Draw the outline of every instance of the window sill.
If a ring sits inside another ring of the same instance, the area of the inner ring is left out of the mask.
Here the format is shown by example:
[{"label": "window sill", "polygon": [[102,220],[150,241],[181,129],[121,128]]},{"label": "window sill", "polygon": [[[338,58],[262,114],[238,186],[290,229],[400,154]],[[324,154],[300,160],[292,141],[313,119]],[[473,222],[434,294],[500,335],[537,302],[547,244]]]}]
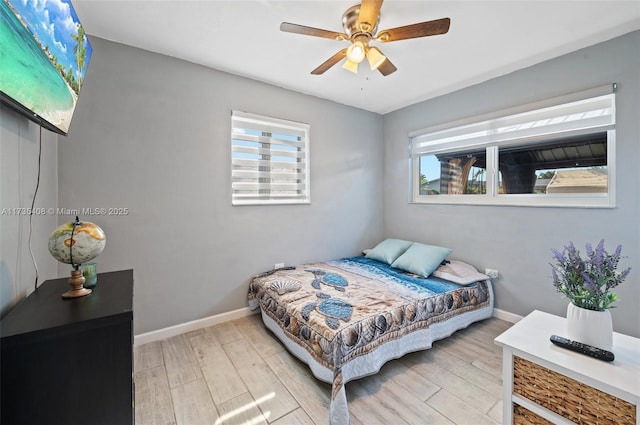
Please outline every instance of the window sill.
[{"label": "window sill", "polygon": [[617,207],[610,195],[602,194],[604,195],[586,197],[582,196],[574,197],[546,197],[543,199],[537,196],[525,195],[513,195],[500,195],[496,197],[485,195],[442,195],[422,196],[417,199],[409,201],[409,204],[422,205],[456,205],[479,206],[502,206],[521,207],[562,208],[597,209],[608,208],[612,209]]}]

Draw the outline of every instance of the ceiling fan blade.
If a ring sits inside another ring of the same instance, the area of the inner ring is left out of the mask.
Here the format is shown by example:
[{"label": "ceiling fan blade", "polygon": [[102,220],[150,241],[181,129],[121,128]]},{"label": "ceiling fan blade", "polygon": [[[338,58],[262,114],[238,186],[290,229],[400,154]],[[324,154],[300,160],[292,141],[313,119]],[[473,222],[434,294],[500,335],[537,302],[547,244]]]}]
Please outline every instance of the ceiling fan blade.
[{"label": "ceiling fan blade", "polygon": [[[380,10],[383,0],[362,0],[358,17],[358,23],[357,28],[366,31],[372,31],[376,24],[378,19]],[[362,24],[365,24],[365,28],[362,27]]]},{"label": "ceiling fan blade", "polygon": [[286,22],[282,22],[280,26],[280,31],[306,35],[327,38],[337,40],[345,40],[349,38],[345,34],[327,30],[310,27]]},{"label": "ceiling fan blade", "polygon": [[389,75],[397,70],[397,69],[393,63],[387,58],[377,69],[384,76],[385,76]]},{"label": "ceiling fan blade", "polygon": [[382,42],[389,42],[407,39],[444,34],[448,32],[450,25],[450,18],[444,18],[435,20],[399,27],[380,31],[375,38]]},{"label": "ceiling fan blade", "polygon": [[346,53],[347,49],[346,48],[341,50],[335,54],[311,72],[311,74],[316,75],[321,75],[345,57],[346,57]]}]

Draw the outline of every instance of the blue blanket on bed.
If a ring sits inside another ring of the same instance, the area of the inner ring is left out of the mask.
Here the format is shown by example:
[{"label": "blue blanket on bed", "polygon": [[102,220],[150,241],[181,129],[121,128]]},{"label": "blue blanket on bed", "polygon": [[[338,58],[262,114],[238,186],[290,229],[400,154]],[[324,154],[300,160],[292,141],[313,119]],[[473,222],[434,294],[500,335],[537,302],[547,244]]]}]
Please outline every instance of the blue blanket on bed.
[{"label": "blue blanket on bed", "polygon": [[[457,289],[463,286],[452,282],[431,276],[426,278],[397,269],[393,268],[388,264],[362,256],[358,256],[327,262],[340,267],[344,267],[349,268],[350,265],[355,266],[360,270],[360,274],[364,270],[369,273],[371,278],[382,280],[392,281],[419,293],[424,294],[438,294]],[[477,284],[465,285],[472,287]]]}]

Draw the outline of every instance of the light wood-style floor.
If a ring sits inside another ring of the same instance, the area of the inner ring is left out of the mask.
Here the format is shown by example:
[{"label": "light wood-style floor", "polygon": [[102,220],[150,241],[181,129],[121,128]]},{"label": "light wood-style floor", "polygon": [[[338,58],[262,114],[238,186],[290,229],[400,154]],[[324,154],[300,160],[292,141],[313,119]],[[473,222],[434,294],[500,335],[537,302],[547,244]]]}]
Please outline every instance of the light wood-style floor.
[{"label": "light wood-style floor", "polygon": [[[329,425],[328,408],[331,385],[315,380],[307,366],[293,357],[263,325],[258,314],[144,345],[135,348],[135,419],[137,425],[217,425],[222,424]],[[493,318],[472,325],[447,339],[435,342],[430,350],[412,353],[386,364],[378,374],[348,383],[346,389],[352,425],[455,424],[475,425],[492,424],[498,425],[502,423],[501,350],[492,342],[495,337],[511,326],[508,322]]]}]

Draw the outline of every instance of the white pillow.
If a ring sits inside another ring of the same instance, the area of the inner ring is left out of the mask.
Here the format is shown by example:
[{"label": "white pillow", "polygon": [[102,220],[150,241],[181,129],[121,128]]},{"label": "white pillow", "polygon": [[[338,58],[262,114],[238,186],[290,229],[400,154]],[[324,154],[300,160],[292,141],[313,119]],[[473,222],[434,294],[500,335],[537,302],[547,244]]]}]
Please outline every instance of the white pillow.
[{"label": "white pillow", "polygon": [[461,261],[451,260],[448,264],[440,265],[437,269],[433,271],[432,275],[436,277],[464,285],[470,284],[475,282],[490,279],[487,275],[478,272],[474,266]]}]

